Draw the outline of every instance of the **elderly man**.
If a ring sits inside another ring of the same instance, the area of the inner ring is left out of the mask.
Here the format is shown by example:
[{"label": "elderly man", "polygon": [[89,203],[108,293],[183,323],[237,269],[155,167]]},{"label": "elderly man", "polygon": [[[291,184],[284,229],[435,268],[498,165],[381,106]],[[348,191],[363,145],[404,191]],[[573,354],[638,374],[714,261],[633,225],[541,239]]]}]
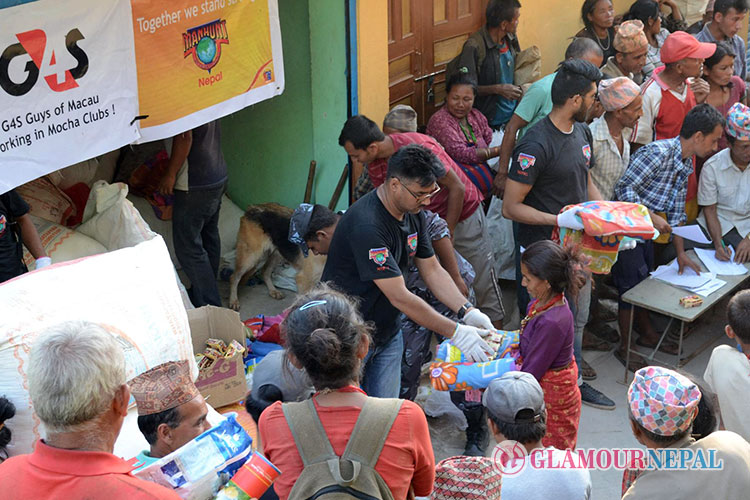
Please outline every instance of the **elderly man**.
[{"label": "elderly man", "polygon": [[615,185],[627,168],[630,157],[630,146],[628,140],[631,128],[635,125],[642,114],[642,98],[640,94],[640,88],[629,78],[623,76],[601,81],[599,85],[599,99],[606,113],[591,123],[590,128],[593,138],[592,150],[595,161],[591,173],[592,179],[604,200],[613,200]]},{"label": "elderly man", "polygon": [[[662,449],[662,453],[672,460],[664,460],[664,466],[655,463],[641,473],[623,496],[623,500],[663,500],[691,498],[714,498],[721,499],[746,498],[750,485],[750,444],[737,434],[727,431],[716,431],[697,441],[691,437],[691,431],[701,397],[700,389],[683,375],[661,367],[649,366],[637,371],[628,391],[628,401],[631,429],[637,441],[650,449]],[[690,467],[679,468],[669,466],[680,462],[680,457],[692,456],[687,462]],[[705,459],[702,469],[696,457],[699,453]],[[722,469],[714,468],[721,462]]]},{"label": "elderly man", "polygon": [[640,20],[624,21],[620,26],[612,42],[615,49],[615,55],[608,58],[605,65],[601,68],[604,78],[613,78],[625,76],[640,84],[644,81],[642,71],[645,64],[648,50],[648,40],[643,30],[643,24]]},{"label": "elderly man", "polygon": [[747,166],[750,162],[750,108],[737,102],[730,110],[727,116],[726,131],[729,147],[721,151],[706,161],[701,172],[698,193],[698,203],[703,209],[698,218],[699,225],[709,233],[716,249],[716,257],[720,260],[729,260],[728,245],[736,251],[735,262],[750,262],[750,193],[750,170]]},{"label": "elderly man", "polygon": [[30,396],[35,412],[46,428],[46,439],[37,441],[33,453],[13,457],[0,464],[0,484],[3,499],[78,499],[127,500],[180,499],[177,494],[162,486],[135,478],[131,475],[132,465],[111,453],[127,412],[130,392],[126,382],[124,354],[114,337],[99,325],[85,322],[67,322],[43,332],[32,348],[27,369]]},{"label": "elderly man", "polygon": [[184,445],[212,426],[207,422],[208,409],[203,397],[195,386],[190,375],[188,361],[180,360],[161,364],[139,375],[130,381],[129,386],[137,404],[139,428],[150,445],[150,450],[144,450],[137,456],[139,468],[147,466]]}]

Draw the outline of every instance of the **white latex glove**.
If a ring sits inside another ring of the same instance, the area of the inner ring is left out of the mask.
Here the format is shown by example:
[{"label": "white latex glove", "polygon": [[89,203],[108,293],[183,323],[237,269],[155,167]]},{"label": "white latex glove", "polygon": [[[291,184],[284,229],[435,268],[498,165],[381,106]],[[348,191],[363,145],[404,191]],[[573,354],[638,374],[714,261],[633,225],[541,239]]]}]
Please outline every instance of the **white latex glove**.
[{"label": "white latex glove", "polygon": [[481,337],[478,329],[472,326],[467,325],[457,324],[454,334],[450,341],[454,346],[460,350],[469,361],[474,362],[485,362],[490,360],[488,355],[494,352],[489,346]]},{"label": "white latex glove", "polygon": [[580,209],[576,207],[573,207],[557,215],[557,224],[559,227],[571,229],[576,230],[583,230],[584,226],[577,214]]},{"label": "white latex glove", "polygon": [[52,264],[51,257],[45,256],[37,259],[36,260],[36,268],[37,270]]},{"label": "white latex glove", "polygon": [[489,330],[494,330],[494,327],[489,317],[477,308],[473,308],[464,315],[463,322],[468,325],[481,329],[480,335],[485,336],[489,334]]}]

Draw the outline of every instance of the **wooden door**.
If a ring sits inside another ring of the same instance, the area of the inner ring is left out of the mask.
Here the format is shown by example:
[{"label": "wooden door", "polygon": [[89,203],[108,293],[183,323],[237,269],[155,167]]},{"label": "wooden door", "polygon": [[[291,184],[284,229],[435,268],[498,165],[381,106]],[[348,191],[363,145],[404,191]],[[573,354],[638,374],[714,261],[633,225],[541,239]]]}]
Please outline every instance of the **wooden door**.
[{"label": "wooden door", "polygon": [[486,0],[389,0],[389,99],[391,107],[397,104],[408,104],[417,111],[420,125],[426,124],[432,114],[442,105],[445,95],[444,71],[446,63],[459,53],[465,41],[471,33],[479,29],[483,25]]}]

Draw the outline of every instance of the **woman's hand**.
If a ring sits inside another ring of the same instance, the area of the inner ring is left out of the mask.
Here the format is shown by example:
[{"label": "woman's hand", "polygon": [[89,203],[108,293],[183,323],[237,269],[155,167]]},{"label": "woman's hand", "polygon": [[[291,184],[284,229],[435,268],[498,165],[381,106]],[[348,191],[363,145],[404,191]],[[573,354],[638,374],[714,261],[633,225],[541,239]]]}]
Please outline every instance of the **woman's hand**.
[{"label": "woman's hand", "polygon": [[703,103],[706,99],[710,92],[710,85],[702,78],[695,78],[690,85],[693,92],[695,96],[697,103]]}]

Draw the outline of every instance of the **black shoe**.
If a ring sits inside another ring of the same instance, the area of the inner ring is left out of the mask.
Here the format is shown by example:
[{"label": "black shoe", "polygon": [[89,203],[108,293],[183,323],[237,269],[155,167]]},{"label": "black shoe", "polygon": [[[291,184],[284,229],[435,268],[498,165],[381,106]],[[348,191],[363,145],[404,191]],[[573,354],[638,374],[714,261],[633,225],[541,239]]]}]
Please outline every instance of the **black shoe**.
[{"label": "black shoe", "polygon": [[586,404],[595,408],[606,410],[614,410],[616,406],[615,402],[610,399],[602,393],[585,382],[583,382],[579,387],[582,399],[582,403]]},{"label": "black shoe", "polygon": [[479,456],[483,457],[486,455],[485,451],[489,444],[489,431],[487,425],[486,415],[483,406],[477,406],[464,410],[467,422],[466,436],[467,440],[463,455],[468,456]]}]

